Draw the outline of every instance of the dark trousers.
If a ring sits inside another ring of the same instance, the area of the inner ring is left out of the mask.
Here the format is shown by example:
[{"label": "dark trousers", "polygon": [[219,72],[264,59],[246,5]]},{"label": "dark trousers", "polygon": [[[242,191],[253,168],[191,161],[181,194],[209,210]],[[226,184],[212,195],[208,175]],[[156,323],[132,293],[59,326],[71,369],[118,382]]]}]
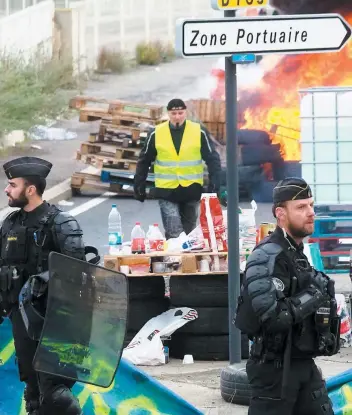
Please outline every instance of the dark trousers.
[{"label": "dark trousers", "polygon": [[281,392],[283,373],[283,368],[276,365],[275,362],[266,362],[262,363],[249,359],[246,367],[248,378],[252,391],[252,397],[247,415],[333,415],[332,403],[329,398],[325,382],[320,371],[316,365],[313,359],[302,360],[292,359],[290,370],[289,383],[289,395],[286,400],[281,400]]},{"label": "dark trousers", "polygon": [[172,238],[176,238],[183,232],[189,234],[197,225],[198,216],[200,201],[195,201],[180,203],[176,203],[168,201],[160,198],[159,203],[163,225],[165,231],[165,235],[166,239]]},{"label": "dark trousers", "polygon": [[26,398],[29,400],[39,401],[40,396],[42,397],[44,404],[46,399],[57,386],[63,385],[69,388],[72,388],[75,382],[71,380],[35,371],[32,364],[38,343],[28,337],[26,329],[24,325],[22,317],[18,307],[14,307],[10,316],[12,324],[12,328],[20,379],[21,381],[26,383]]}]

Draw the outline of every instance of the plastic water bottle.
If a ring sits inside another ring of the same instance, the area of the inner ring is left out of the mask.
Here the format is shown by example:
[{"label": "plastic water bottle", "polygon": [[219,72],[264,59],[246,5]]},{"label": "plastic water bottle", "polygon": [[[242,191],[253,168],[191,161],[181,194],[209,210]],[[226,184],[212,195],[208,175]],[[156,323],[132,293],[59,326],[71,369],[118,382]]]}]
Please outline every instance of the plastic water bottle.
[{"label": "plastic water bottle", "polygon": [[117,208],[116,204],[113,204],[108,219],[108,224],[109,246],[109,254],[112,255],[117,254],[121,250],[122,244],[122,235],[121,216]]},{"label": "plastic water bottle", "polygon": [[140,254],[141,253],[145,253],[146,248],[145,247],[145,242],[146,236],[144,231],[141,226],[140,222],[136,222],[136,223],[131,233],[131,249],[132,253]]}]

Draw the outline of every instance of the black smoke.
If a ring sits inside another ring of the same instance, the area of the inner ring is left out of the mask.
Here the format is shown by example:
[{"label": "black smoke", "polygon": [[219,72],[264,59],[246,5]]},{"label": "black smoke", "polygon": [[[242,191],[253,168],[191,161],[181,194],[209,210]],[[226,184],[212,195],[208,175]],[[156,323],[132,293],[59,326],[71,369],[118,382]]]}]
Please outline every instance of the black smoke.
[{"label": "black smoke", "polygon": [[327,13],[338,12],[342,14],[352,11],[352,0],[271,0],[271,6],[275,7],[282,14],[314,14]]}]

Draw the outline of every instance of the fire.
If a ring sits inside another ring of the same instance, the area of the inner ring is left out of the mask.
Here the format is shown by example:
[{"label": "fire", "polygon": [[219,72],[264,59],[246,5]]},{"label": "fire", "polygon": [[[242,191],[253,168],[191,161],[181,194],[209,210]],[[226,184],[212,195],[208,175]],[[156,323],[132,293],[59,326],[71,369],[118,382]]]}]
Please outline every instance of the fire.
[{"label": "fire", "polygon": [[[283,156],[285,160],[300,160],[300,147],[299,143],[300,129],[299,90],[301,89],[319,86],[352,86],[352,43],[351,40],[341,52],[303,55],[287,55],[269,72],[265,75],[256,90],[243,90],[239,92],[240,121],[241,128],[258,129],[269,131],[273,143],[280,143]],[[352,12],[344,18],[351,24],[352,22]]]}]

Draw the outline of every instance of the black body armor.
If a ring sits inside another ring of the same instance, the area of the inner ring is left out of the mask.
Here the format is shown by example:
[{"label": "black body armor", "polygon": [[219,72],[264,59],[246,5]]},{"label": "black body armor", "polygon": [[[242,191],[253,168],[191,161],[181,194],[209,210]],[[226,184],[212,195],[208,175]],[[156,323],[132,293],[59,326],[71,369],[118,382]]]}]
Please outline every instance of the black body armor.
[{"label": "black body armor", "polygon": [[18,296],[23,286],[30,276],[43,273],[48,270],[48,257],[50,252],[54,251],[83,260],[85,259],[85,250],[82,238],[83,233],[78,223],[73,217],[54,206],[45,202],[26,217],[22,209],[11,213],[4,221],[1,228],[1,251],[0,274],[0,301],[2,309],[9,312],[12,306],[18,303]]},{"label": "black body armor", "polygon": [[[282,230],[278,228],[275,232],[261,242],[248,258],[247,263],[244,282],[241,289],[235,321],[236,326],[253,340],[252,356],[263,359],[274,359],[283,354],[288,334],[292,327],[292,357],[303,358],[336,354],[339,349],[339,319],[337,311],[333,281],[324,274],[317,271],[312,268],[303,252],[303,246],[295,247],[283,234]],[[285,290],[284,284],[275,275],[275,263],[279,256],[284,258],[288,268],[289,289]]]}]

